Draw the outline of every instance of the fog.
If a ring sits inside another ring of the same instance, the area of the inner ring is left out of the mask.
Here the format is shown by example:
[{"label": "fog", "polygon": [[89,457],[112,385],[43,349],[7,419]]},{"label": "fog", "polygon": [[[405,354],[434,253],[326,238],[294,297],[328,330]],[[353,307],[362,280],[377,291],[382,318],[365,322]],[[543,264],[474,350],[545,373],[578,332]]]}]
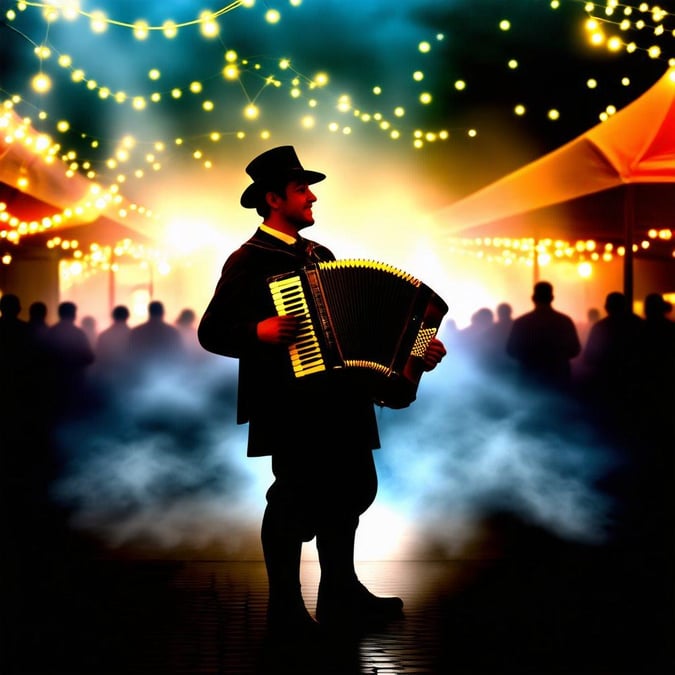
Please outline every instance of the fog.
[{"label": "fog", "polygon": [[[382,447],[376,451],[380,483],[377,501],[362,518],[357,556],[365,559],[412,558],[461,555],[486,517],[504,511],[568,540],[600,543],[606,535],[611,505],[595,485],[616,460],[610,449],[600,443],[578,404],[566,398],[527,393],[513,380],[488,374],[450,344],[449,354],[434,371],[422,375],[415,403],[403,410],[378,408]],[[87,413],[58,428],[57,449],[61,471],[52,488],[52,497],[68,510],[71,527],[94,536],[110,548],[146,554],[246,559],[260,559],[258,536],[265,492],[272,478],[268,458],[246,458],[246,427],[235,424],[236,361],[206,354],[201,360],[179,365],[166,364],[112,387],[92,382]]]}]

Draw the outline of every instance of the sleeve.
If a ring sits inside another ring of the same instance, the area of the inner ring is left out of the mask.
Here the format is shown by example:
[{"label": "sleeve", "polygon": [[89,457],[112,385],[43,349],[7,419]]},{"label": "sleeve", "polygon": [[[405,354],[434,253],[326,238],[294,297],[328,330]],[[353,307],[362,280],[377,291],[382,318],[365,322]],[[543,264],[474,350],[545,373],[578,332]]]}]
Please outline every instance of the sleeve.
[{"label": "sleeve", "polygon": [[230,256],[224,265],[213,296],[200,321],[198,328],[198,339],[203,348],[215,354],[239,358],[254,346],[257,340],[256,330],[257,324],[265,316],[260,303],[255,297],[256,291],[262,284],[252,265],[247,262],[245,252],[240,248]]}]

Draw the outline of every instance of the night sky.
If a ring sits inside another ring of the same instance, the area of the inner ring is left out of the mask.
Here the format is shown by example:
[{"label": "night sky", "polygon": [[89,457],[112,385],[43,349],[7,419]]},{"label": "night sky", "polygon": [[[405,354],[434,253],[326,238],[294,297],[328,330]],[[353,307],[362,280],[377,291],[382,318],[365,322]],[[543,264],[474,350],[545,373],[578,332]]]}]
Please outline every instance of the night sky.
[{"label": "night sky", "polygon": [[[81,163],[90,161],[100,181],[113,182],[125,174],[124,193],[157,209],[169,175],[203,174],[205,161],[212,162],[211,172],[241,171],[248,158],[271,145],[291,142],[315,155],[350,160],[353,152],[417,167],[426,179],[438,182],[438,203],[446,204],[577,136],[599,122],[608,105],[619,109],[647,90],[666,70],[673,43],[673,16],[656,16],[634,9],[630,29],[620,30],[628,3],[607,18],[600,2],[592,14],[605,19],[604,32],[636,44],[634,53],[590,45],[585,25],[589,15],[583,2],[563,0],[558,5],[540,0],[514,1],[418,0],[402,3],[374,0],[355,3],[331,0],[233,2],[216,20],[217,35],[205,38],[198,25],[184,25],[171,40],[160,29],[168,19],[179,25],[197,21],[204,10],[219,10],[183,0],[136,2],[131,0],[71,2],[17,3],[4,0],[1,47],[4,66],[0,86],[4,98],[21,97],[14,109],[60,143],[64,153],[74,150]],[[112,168],[105,165],[127,135],[136,140],[127,160]],[[415,130],[425,133],[449,132],[448,140],[425,140],[421,149],[412,150]],[[41,71],[51,79],[51,88],[41,95],[31,88],[31,78]],[[109,21],[104,32],[93,32],[90,17],[102,11]],[[142,19],[151,27],[145,39],[135,38],[133,24]],[[237,77],[226,79],[222,70],[227,63],[237,66]],[[47,6],[62,7],[51,22],[42,16]],[[328,77],[327,84],[314,88],[311,83],[320,72]],[[246,119],[245,106],[257,105],[257,119]],[[342,96],[349,97],[350,107],[343,113],[336,108]],[[651,58],[646,51],[653,45],[661,46],[661,58]],[[81,7],[71,20],[64,17],[67,7]],[[517,103],[527,107],[523,116],[513,114]],[[66,132],[56,131],[58,121],[69,122]],[[134,98],[143,99],[146,107],[134,110]],[[560,112],[557,121],[547,118],[551,108]],[[313,127],[302,127],[305,116],[312,116]],[[389,137],[391,127],[400,132],[398,141]],[[200,83],[200,92],[190,93],[191,83]],[[118,92],[126,93],[124,102],[114,102]],[[424,93],[431,95],[431,103],[419,102]],[[82,71],[79,83],[71,80],[76,71]],[[586,84],[591,77],[598,83],[593,90]],[[383,121],[392,125],[386,131],[377,126]],[[34,50],[47,47],[40,60]],[[279,20],[270,23],[270,12],[276,12]],[[144,169],[144,178],[135,177],[136,170]],[[68,66],[58,64],[67,55]]]}]

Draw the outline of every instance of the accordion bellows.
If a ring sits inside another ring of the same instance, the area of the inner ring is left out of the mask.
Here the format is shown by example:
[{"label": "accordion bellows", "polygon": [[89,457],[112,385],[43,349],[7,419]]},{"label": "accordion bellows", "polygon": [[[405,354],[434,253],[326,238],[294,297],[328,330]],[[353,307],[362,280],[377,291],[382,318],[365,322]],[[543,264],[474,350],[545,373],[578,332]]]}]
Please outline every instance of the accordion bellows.
[{"label": "accordion bellows", "polygon": [[423,370],[422,357],[448,309],[447,305],[432,289],[408,273],[384,263],[359,259],[347,259],[315,263],[297,271],[271,277],[268,281],[278,315],[294,314],[301,318],[298,340],[288,348],[294,375],[302,377],[337,368],[362,368],[372,373],[377,402],[388,407],[401,408],[415,400],[417,387]]}]

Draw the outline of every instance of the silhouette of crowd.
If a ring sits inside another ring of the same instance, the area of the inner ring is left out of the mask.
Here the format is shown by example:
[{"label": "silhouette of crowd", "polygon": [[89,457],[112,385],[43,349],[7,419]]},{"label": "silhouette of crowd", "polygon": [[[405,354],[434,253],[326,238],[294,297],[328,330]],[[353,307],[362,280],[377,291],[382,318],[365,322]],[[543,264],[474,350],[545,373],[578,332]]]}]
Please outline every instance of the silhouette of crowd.
[{"label": "silhouette of crowd", "polygon": [[494,310],[483,306],[474,312],[467,327],[452,330],[453,338],[446,340],[464,361],[472,364],[485,389],[493,390],[500,385],[510,388],[513,409],[532,405],[543,433],[557,432],[583,421],[592,431],[592,437],[612,450],[615,461],[596,487],[615,501],[613,535],[618,540],[673,554],[673,527],[675,523],[675,418],[675,323],[672,316],[672,306],[660,293],[650,293],[644,298],[642,316],[636,314],[624,293],[615,290],[606,295],[603,313],[590,307],[583,323],[554,309],[554,288],[544,280],[535,284],[531,298],[534,309],[513,318],[511,303],[502,302]]},{"label": "silhouette of crowd", "polygon": [[[657,474],[663,482],[674,477],[675,420],[671,410],[675,399],[675,325],[670,304],[657,292],[644,297],[643,317],[635,313],[623,293],[615,291],[606,295],[603,314],[591,307],[582,323],[554,309],[555,299],[553,285],[544,281],[535,284],[531,297],[533,309],[515,317],[512,304],[504,300],[493,307],[477,307],[468,326],[460,328],[450,316],[441,335],[453,352],[493,384],[501,382],[535,395],[559,395],[558,401],[575,401],[577,411],[624,456],[626,467],[611,489],[632,493],[637,502],[652,485]],[[46,303],[37,301],[25,309],[15,294],[0,296],[0,374],[6,391],[1,430],[6,447],[29,447],[47,436],[55,425],[85,416],[112,392],[117,395],[133,382],[173,366],[191,366],[209,356],[197,342],[194,310],[185,307],[171,323],[166,320],[164,304],[156,299],[148,304],[146,320],[131,326],[129,308],[121,304],[113,308],[108,325],[99,330],[91,316],[78,320],[78,306],[69,300],[59,303],[56,318],[50,322]],[[3,452],[4,476],[24,476],[30,469],[25,454]],[[43,455],[43,479],[56,469]],[[552,421],[563,416],[564,403],[549,412]],[[527,397],[523,394],[518,405],[526,405]],[[671,484],[659,486],[671,492]],[[27,308],[27,321],[20,317]]]},{"label": "silhouette of crowd", "polygon": [[110,325],[98,332],[93,316],[85,316],[78,322],[78,306],[72,301],[63,301],[58,305],[56,319],[50,322],[46,303],[37,300],[28,307],[28,320],[20,318],[23,308],[18,295],[7,293],[0,297],[0,372],[4,394],[0,414],[2,489],[4,498],[16,508],[15,499],[25,506],[24,494],[44,502],[47,497],[48,483],[61,469],[61,460],[54,439],[61,428],[94,414],[112,398],[123,396],[125,389],[152,375],[152,369],[188,366],[197,358],[194,351],[196,336],[189,336],[190,326],[183,321],[181,328],[164,320],[164,304],[156,300],[149,303],[147,320],[133,327],[128,325],[130,314],[129,308],[121,304],[112,310]]}]

